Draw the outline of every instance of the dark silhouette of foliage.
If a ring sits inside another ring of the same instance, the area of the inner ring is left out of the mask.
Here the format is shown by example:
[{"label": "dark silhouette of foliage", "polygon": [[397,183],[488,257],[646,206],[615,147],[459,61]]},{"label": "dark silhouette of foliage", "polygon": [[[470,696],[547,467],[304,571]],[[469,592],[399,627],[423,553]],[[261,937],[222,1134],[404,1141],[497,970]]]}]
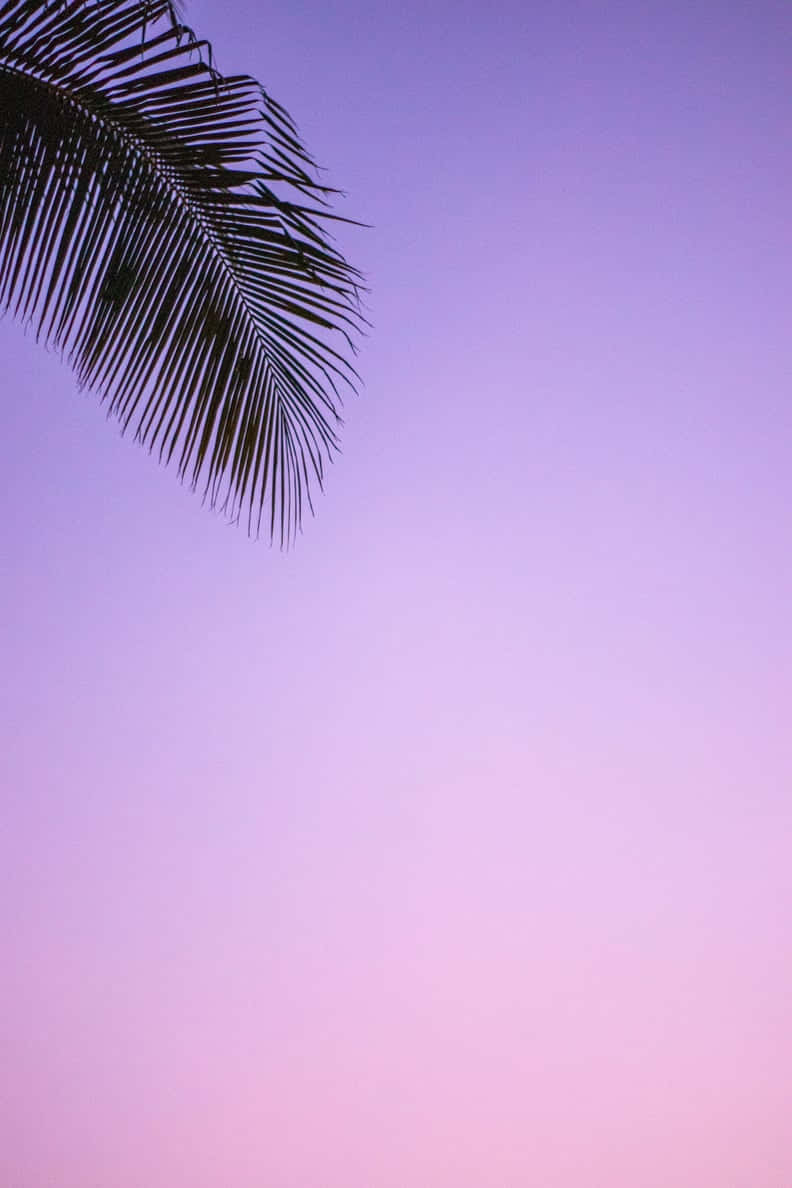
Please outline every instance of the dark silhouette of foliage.
[{"label": "dark silhouette of foliage", "polygon": [[68,357],[81,384],[97,390],[123,428],[178,467],[179,474],[235,519],[244,512],[250,528],[289,541],[336,445],[341,387],[355,380],[348,358],[360,323],[358,274],[331,245],[327,229],[329,191],[321,185],[288,115],[249,76],[221,76],[213,66],[211,48],[184,25],[169,0],[9,0],[0,6],[0,309],[10,310]]}]

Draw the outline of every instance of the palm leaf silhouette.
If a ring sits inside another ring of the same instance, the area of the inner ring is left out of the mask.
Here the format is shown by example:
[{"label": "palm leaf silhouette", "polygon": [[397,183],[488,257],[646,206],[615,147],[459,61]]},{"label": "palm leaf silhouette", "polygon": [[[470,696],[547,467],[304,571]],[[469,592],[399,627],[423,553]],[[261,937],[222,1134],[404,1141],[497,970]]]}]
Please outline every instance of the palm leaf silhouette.
[{"label": "palm leaf silhouette", "polygon": [[358,274],[332,246],[327,230],[329,190],[323,188],[287,114],[248,76],[222,77],[212,66],[211,48],[184,25],[169,0],[9,0],[0,6],[0,306],[35,326],[39,336],[66,354],[81,384],[98,391],[110,411],[185,479],[234,518],[245,512],[249,527],[289,542],[337,444],[341,387],[356,379],[348,357],[361,324]]}]

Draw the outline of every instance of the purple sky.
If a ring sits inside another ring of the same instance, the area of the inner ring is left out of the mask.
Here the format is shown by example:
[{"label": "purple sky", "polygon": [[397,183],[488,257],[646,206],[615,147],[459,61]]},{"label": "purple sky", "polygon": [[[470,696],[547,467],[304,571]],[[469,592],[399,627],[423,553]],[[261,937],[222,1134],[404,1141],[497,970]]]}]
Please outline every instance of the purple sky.
[{"label": "purple sky", "polygon": [[792,550],[790,7],[784,3],[373,4],[192,0],[188,18],[213,41],[222,69],[254,72],[296,117],[309,147],[348,196],[342,211],[375,225],[342,241],[370,278],[373,331],[359,359],[366,390],[349,404],[343,454],[296,548],[285,556],[211,515],[75,390],[70,372],[9,320],[2,322],[0,590],[3,976],[0,980],[0,1185],[19,1188],[788,1188],[792,1183],[792,948],[792,740]]}]

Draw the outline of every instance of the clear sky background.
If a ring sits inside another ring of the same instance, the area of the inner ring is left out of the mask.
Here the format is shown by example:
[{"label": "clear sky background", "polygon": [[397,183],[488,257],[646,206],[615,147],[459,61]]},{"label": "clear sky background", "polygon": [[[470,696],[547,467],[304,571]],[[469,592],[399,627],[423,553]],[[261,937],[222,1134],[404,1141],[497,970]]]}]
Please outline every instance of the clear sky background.
[{"label": "clear sky background", "polygon": [[349,214],[374,225],[341,241],[370,278],[373,330],[359,359],[366,390],[348,405],[343,454],[296,548],[285,556],[216,518],[76,391],[70,372],[9,320],[0,323],[0,520],[1,1042],[0,1184],[24,1188],[790,1188],[792,1071],[792,682],[791,11],[785,2],[306,3],[191,0],[189,20],[212,40],[222,69],[255,73],[293,114]]}]

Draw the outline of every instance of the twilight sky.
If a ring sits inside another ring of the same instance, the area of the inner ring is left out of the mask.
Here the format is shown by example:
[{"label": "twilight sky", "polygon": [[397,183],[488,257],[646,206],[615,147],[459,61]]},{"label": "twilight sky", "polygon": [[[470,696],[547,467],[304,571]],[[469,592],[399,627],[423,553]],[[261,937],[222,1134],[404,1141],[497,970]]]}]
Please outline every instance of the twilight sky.
[{"label": "twilight sky", "polygon": [[77,395],[70,372],[9,320],[0,323],[4,391],[0,409],[1,890],[0,1184],[13,1188],[782,1188],[792,1186],[792,739],[792,532],[790,7],[780,2],[360,4],[191,0],[187,17],[213,44],[223,70],[253,72],[292,113],[330,181],[348,192],[341,210],[374,226],[342,235],[345,248],[370,277],[373,330],[359,358],[366,390],[349,404],[343,454],[297,546],[285,556],[224,523],[108,423],[94,398]]}]

